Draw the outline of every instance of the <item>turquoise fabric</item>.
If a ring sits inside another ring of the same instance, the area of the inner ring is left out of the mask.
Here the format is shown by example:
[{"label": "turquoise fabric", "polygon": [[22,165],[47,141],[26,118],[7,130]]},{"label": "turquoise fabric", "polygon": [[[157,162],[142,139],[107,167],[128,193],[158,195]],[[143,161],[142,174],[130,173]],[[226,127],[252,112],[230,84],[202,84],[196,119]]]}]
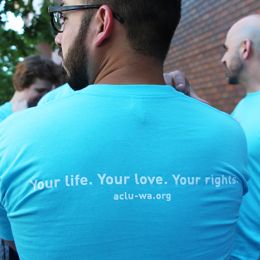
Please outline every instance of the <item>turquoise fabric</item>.
[{"label": "turquoise fabric", "polygon": [[[7,117],[13,113],[12,110],[12,106],[10,102],[7,102],[1,106],[0,107],[0,123],[6,119]],[[0,236],[0,259],[3,259],[8,257],[8,248],[3,245],[3,242]]]},{"label": "turquoise fabric", "polygon": [[45,104],[53,101],[54,100],[55,100],[69,96],[74,93],[74,91],[67,83],[49,92],[41,98],[42,99],[38,102],[38,106],[45,105]]},{"label": "turquoise fabric", "polygon": [[240,211],[240,216],[238,224],[238,234],[236,239],[233,254],[233,259],[248,260],[256,260],[260,259],[260,91],[258,92],[250,93],[239,103],[233,113],[233,117],[240,123],[245,133],[248,145],[249,163],[248,171],[250,178],[248,183],[249,191],[243,200]]},{"label": "turquoise fabric", "polygon": [[219,260],[228,259],[232,246],[239,209],[243,194],[247,191],[246,177],[247,157],[245,137],[238,123],[228,115],[174,90],[171,86],[149,85],[92,85],[69,96],[38,107],[26,110],[6,120],[0,129],[0,236],[9,239],[14,238],[21,260],[71,259],[122,260],[167,260],[171,259],[186,260]]},{"label": "turquoise fabric", "polygon": [[0,107],[0,124],[3,121],[9,116],[13,113],[12,108],[12,106],[10,102],[7,102],[1,106]]}]

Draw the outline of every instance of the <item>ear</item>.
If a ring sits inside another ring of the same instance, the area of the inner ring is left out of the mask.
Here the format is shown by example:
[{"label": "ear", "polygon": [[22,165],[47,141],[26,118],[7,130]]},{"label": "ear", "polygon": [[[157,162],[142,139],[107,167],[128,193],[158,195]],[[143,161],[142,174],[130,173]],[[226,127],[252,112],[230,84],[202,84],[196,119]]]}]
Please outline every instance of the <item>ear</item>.
[{"label": "ear", "polygon": [[112,33],[114,20],[112,11],[109,6],[105,5],[102,5],[99,9],[96,15],[96,20],[97,24],[96,29],[96,36],[94,42],[95,46],[98,47],[102,45],[111,35]]},{"label": "ear", "polygon": [[241,57],[245,60],[249,59],[251,55],[252,51],[252,43],[251,41],[247,39],[248,40],[244,40],[241,45],[240,50]]}]

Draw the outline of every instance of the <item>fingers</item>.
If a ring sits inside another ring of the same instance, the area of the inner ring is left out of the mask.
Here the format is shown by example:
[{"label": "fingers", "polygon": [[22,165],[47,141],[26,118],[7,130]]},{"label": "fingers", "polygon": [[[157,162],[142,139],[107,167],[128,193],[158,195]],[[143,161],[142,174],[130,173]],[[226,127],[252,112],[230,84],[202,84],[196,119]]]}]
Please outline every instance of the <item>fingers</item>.
[{"label": "fingers", "polygon": [[167,73],[165,73],[164,76],[166,84],[171,85],[178,91],[183,93],[186,95],[196,99],[200,101],[208,104],[208,102],[197,95],[192,87],[189,82],[184,73],[178,70],[175,71]]},{"label": "fingers", "polygon": [[175,87],[177,91],[179,91],[187,95],[190,95],[190,85],[188,79],[186,78],[184,73],[180,71],[177,70],[172,72],[166,73],[165,74],[166,83]]},{"label": "fingers", "polygon": [[196,94],[192,88],[191,87],[190,97],[194,98],[204,103],[209,104],[207,101],[201,98]]}]

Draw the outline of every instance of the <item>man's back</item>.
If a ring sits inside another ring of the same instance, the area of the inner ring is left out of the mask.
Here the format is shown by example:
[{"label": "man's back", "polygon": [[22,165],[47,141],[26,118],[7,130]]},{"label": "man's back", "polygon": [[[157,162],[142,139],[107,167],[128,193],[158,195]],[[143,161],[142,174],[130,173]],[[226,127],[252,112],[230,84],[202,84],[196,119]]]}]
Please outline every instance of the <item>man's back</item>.
[{"label": "man's back", "polygon": [[[4,124],[0,133],[1,204],[5,209],[0,209],[0,224],[7,220],[3,217],[6,209],[12,228],[13,234],[21,259],[109,259],[114,260],[143,259],[207,259],[222,260],[227,258],[231,248],[242,195],[247,189],[244,178],[246,163],[246,151],[244,137],[237,123],[226,115],[179,93],[169,86],[148,86],[144,85],[130,86],[94,85],[78,92],[74,95],[22,114]],[[4,233],[7,240],[12,238],[10,230],[0,231],[0,236]]]}]

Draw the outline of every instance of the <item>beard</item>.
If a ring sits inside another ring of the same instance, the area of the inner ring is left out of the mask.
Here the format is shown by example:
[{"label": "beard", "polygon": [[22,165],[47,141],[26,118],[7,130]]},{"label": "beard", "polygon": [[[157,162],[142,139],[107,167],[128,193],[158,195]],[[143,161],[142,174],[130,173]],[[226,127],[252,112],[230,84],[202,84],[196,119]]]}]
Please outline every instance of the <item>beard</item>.
[{"label": "beard", "polygon": [[232,85],[238,85],[240,82],[240,77],[242,72],[244,68],[244,65],[242,61],[239,57],[235,57],[233,60],[231,65],[230,68],[227,68],[226,66],[228,81],[228,83]]},{"label": "beard", "polygon": [[84,88],[89,85],[90,81],[89,80],[89,76],[88,69],[89,71],[88,54],[88,50],[86,46],[85,47],[85,43],[87,36],[88,30],[92,16],[88,16],[83,18],[81,26],[78,34],[74,42],[68,52],[67,56],[64,60],[64,64],[63,65],[67,73],[68,77],[68,82],[71,87],[75,90],[79,90]]}]

